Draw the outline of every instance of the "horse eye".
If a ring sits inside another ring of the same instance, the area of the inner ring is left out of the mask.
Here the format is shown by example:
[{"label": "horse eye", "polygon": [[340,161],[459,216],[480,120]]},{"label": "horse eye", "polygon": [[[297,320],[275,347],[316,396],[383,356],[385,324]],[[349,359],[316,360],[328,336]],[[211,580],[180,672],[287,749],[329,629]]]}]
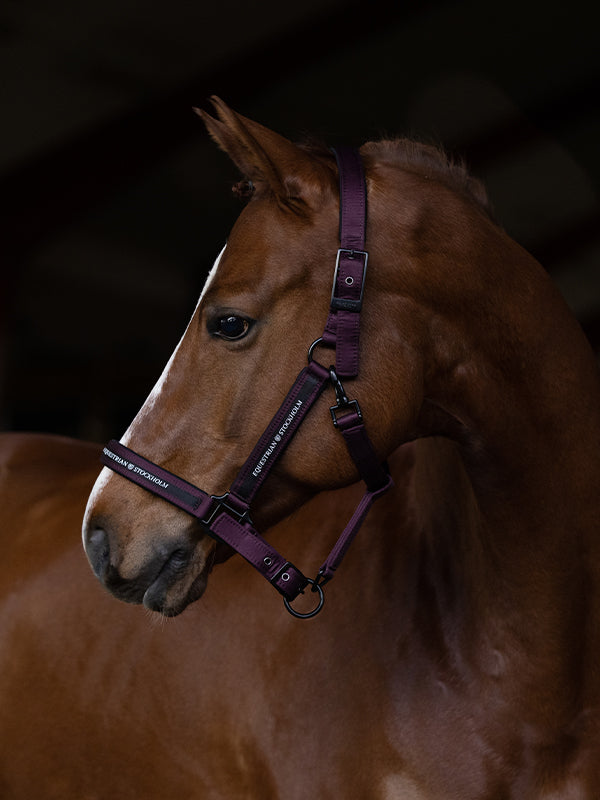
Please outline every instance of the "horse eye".
[{"label": "horse eye", "polygon": [[212,334],[231,341],[243,338],[247,333],[250,327],[249,321],[245,318],[233,315],[218,318],[214,325],[210,326]]}]

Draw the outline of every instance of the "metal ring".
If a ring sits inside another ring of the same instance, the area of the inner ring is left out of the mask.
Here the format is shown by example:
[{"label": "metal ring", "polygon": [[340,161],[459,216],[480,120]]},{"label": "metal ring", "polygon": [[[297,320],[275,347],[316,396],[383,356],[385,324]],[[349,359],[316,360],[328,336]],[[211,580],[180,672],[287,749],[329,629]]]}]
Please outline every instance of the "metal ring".
[{"label": "metal ring", "polygon": [[306,613],[301,613],[294,610],[291,605],[290,601],[284,597],[284,604],[287,611],[293,616],[300,619],[308,619],[314,617],[320,612],[324,604],[324,593],[321,586],[313,580],[307,578],[308,583],[313,586],[313,593],[315,590],[315,586],[319,596],[319,602],[317,607],[311,611]]},{"label": "metal ring", "polygon": [[310,345],[310,346],[308,350],[308,362],[312,364],[313,358],[313,353],[316,347],[323,342],[323,338],[321,337],[317,339]]}]

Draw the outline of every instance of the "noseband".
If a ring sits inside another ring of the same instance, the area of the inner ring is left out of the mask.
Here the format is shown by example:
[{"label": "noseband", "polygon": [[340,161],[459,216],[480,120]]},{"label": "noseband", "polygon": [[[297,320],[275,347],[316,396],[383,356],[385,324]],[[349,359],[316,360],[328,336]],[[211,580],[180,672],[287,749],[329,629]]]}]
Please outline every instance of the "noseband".
[{"label": "noseband", "polygon": [[[357,377],[359,367],[359,327],[368,257],[365,247],[366,205],[366,187],[362,162],[357,149],[339,148],[335,152],[338,165],[340,186],[340,247],[337,254],[329,313],[323,335],[309,347],[308,364],[299,374],[284,401],[255,446],[227,493],[221,496],[209,495],[200,489],[113,440],[103,449],[102,463],[124,477],[185,511],[199,520],[209,535],[233,548],[263,575],[283,597],[286,609],[297,618],[310,618],[319,613],[324,603],[323,587],[333,576],[374,501],[393,485],[386,465],[380,463],[366,432],[358,401],[348,399],[341,379]],[[314,580],[307,578],[257,533],[250,518],[250,504],[312,407],[327,385],[333,385],[336,402],[330,409],[333,425],[343,435],[349,453],[366,485],[367,491]],[[290,605],[309,584],[318,597],[317,607],[307,613],[300,613]],[[313,359],[317,346],[335,348],[335,365],[326,368]]]}]

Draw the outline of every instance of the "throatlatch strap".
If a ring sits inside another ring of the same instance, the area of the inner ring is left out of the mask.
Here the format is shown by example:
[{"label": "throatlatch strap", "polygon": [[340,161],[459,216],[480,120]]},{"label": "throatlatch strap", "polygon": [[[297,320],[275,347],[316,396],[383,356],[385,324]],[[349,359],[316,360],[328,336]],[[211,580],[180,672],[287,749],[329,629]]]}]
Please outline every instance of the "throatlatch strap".
[{"label": "throatlatch strap", "polygon": [[366,517],[373,503],[394,485],[391,477],[388,473],[385,483],[376,490],[366,492],[356,509],[351,519],[338,539],[334,547],[319,571],[316,583],[324,584],[333,578],[335,571],[339,566]]},{"label": "throatlatch strap", "polygon": [[348,451],[358,470],[361,478],[365,483],[369,492],[378,492],[382,486],[387,485],[390,478],[387,467],[381,463],[367,434],[363,423],[356,412],[352,412],[341,417],[337,422],[337,426],[344,438]]}]

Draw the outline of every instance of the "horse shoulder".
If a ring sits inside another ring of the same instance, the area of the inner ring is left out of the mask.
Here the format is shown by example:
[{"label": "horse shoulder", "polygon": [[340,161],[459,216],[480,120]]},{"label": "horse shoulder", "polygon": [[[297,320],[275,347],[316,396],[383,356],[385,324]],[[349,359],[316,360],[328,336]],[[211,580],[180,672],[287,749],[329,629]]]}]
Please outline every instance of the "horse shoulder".
[{"label": "horse shoulder", "polygon": [[98,445],[74,440],[65,437],[20,433],[0,435],[0,505],[3,523],[0,532],[5,563],[10,565],[0,579],[0,588],[17,577],[22,580],[24,570],[53,561],[66,548],[75,545],[79,548],[81,523],[89,492],[100,470]]}]

